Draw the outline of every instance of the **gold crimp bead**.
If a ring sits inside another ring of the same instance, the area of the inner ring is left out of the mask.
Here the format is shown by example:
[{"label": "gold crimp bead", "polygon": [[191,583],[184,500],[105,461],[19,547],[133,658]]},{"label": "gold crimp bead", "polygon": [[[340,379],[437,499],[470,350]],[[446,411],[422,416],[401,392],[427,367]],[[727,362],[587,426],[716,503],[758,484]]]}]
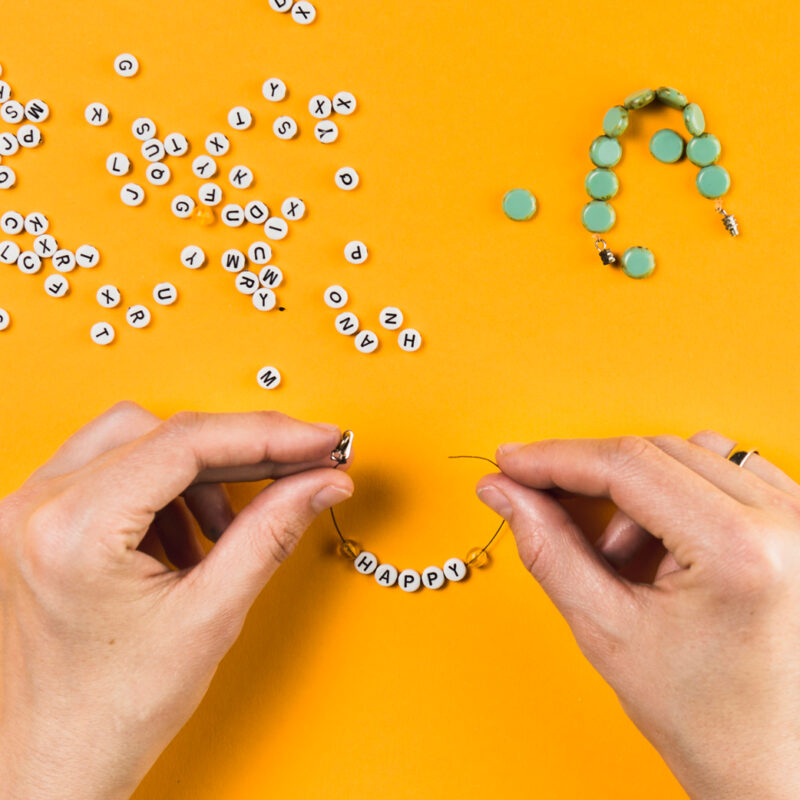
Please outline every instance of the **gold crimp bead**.
[{"label": "gold crimp bead", "polygon": [[346,540],[341,541],[338,548],[339,554],[353,560],[360,554],[361,550],[360,546],[353,540],[346,539]]}]

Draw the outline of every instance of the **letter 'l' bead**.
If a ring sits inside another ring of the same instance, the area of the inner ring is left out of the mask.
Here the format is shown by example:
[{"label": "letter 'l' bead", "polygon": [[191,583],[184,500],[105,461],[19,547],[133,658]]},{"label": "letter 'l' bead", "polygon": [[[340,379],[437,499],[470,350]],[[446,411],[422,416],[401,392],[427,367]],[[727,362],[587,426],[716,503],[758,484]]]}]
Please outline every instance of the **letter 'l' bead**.
[{"label": "letter 'l' bead", "polygon": [[381,564],[375,571],[374,576],[377,583],[382,586],[389,587],[393,586],[397,582],[398,574],[398,570],[393,565],[387,564]]},{"label": "letter 'l' bead", "polygon": [[359,573],[367,575],[372,574],[376,569],[378,565],[378,561],[375,555],[367,551],[362,551],[354,561],[354,566]]}]

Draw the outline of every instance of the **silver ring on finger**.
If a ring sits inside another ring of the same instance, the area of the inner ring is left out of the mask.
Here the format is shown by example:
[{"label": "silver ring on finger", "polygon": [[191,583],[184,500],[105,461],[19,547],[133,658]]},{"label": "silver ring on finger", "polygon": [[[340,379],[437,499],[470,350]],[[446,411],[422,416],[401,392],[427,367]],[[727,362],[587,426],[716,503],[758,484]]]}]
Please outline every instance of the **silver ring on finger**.
[{"label": "silver ring on finger", "polygon": [[726,459],[743,468],[751,456],[755,454],[759,454],[759,451],[754,449],[749,451],[737,450],[735,447],[733,452],[726,457],[728,458]]}]

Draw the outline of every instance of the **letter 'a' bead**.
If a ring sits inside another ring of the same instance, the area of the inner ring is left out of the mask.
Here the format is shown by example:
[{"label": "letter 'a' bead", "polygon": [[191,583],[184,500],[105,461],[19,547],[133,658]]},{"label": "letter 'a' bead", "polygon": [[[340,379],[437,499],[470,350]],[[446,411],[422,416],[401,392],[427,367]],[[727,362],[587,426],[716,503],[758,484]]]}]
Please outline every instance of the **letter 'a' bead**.
[{"label": "letter 'a' bead", "polygon": [[444,565],[443,571],[448,580],[456,582],[462,580],[467,574],[468,570],[466,564],[461,559],[453,557],[447,560]]},{"label": "letter 'a' bead", "polygon": [[421,579],[419,573],[412,569],[407,569],[402,571],[398,577],[398,584],[403,591],[410,592],[414,592],[418,590],[421,584]]},{"label": "letter 'a' bead", "polygon": [[643,278],[649,276],[653,271],[655,267],[655,260],[651,251],[643,247],[637,246],[628,248],[623,254],[621,259],[623,272],[629,277],[634,278]]},{"label": "letter 'a' bead", "polygon": [[382,586],[389,587],[393,586],[397,582],[398,574],[398,570],[393,565],[387,564],[381,564],[375,571],[374,576],[377,583]]},{"label": "letter 'a' bead", "polygon": [[619,187],[619,181],[615,173],[610,170],[601,168],[596,168],[587,174],[585,181],[585,185],[587,192],[593,199],[600,200],[608,200],[617,194]]},{"label": "letter 'a' bead", "polygon": [[694,137],[686,144],[686,154],[689,161],[697,166],[704,167],[715,163],[719,158],[721,151],[721,145],[717,137],[712,134],[704,133],[699,136]]},{"label": "letter 'a' bead", "polygon": [[730,177],[727,171],[722,167],[718,165],[711,165],[702,168],[698,173],[696,179],[696,183],[699,191],[705,197],[714,199],[722,196],[730,189]]},{"label": "letter 'a' bead", "polygon": [[594,200],[585,205],[582,212],[582,221],[585,228],[592,233],[603,233],[608,231],[614,224],[616,219],[616,215],[613,208],[609,203],[598,200]]},{"label": "letter 'a' bead", "polygon": [[421,576],[422,585],[426,588],[431,589],[440,589],[445,583],[446,579],[443,570],[436,566],[431,566],[424,569]]},{"label": "letter 'a' bead", "polygon": [[699,136],[705,131],[705,119],[701,108],[696,103],[690,103],[683,109],[684,121],[687,129],[692,136]]},{"label": "letter 'a' bead", "polygon": [[474,547],[468,553],[466,559],[466,564],[469,566],[473,566],[477,568],[481,568],[488,564],[488,555],[485,549]]},{"label": "letter 'a' bead", "polygon": [[688,101],[685,95],[676,89],[670,87],[662,86],[656,90],[657,98],[666,105],[677,110],[681,110],[687,105]]},{"label": "letter 'a' bead", "polygon": [[626,109],[640,109],[648,105],[654,101],[656,94],[654,90],[650,89],[644,89],[633,93],[627,97],[625,99],[623,104]]},{"label": "letter 'a' bead", "polygon": [[367,575],[372,574],[376,569],[378,565],[378,561],[375,555],[367,551],[362,551],[355,560],[354,563],[356,569],[359,573]]},{"label": "letter 'a' bead", "polygon": [[629,122],[629,111],[623,106],[614,106],[606,112],[602,125],[603,130],[606,136],[615,138],[624,133],[628,126]]},{"label": "letter 'a' bead", "polygon": [[346,539],[340,542],[338,548],[338,552],[343,556],[351,559],[355,559],[361,551],[359,545],[353,540]]},{"label": "letter 'a' bead", "polygon": [[600,136],[593,141],[590,147],[590,157],[593,163],[599,167],[606,168],[615,166],[620,160],[622,156],[622,147],[618,139],[606,136]]}]

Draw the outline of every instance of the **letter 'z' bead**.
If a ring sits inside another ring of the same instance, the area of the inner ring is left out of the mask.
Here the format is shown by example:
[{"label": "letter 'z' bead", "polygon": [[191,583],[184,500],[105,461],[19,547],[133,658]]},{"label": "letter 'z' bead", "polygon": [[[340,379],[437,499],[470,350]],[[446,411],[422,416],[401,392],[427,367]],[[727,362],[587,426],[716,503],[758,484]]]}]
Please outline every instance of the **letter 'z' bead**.
[{"label": "letter 'z' bead", "polygon": [[628,276],[632,278],[643,278],[651,275],[655,267],[655,260],[651,251],[643,247],[638,246],[628,248],[623,254],[621,260],[623,272]]},{"label": "letter 'z' bead", "polygon": [[730,189],[730,178],[728,172],[722,167],[718,165],[711,165],[702,168],[698,173],[696,179],[696,184],[700,193],[705,197],[714,199],[722,196]]},{"label": "letter 'z' bead", "polygon": [[402,571],[398,577],[398,584],[403,591],[408,592],[415,592],[420,588],[421,580],[419,573],[412,569],[407,569]]},{"label": "letter 'z' bead", "polygon": [[517,221],[523,221],[528,220],[535,214],[537,207],[536,197],[526,189],[518,188],[511,190],[504,195],[502,206],[504,212],[509,219]]},{"label": "letter 'z' bead", "polygon": [[582,221],[585,228],[592,233],[600,233],[607,232],[614,224],[616,219],[616,215],[613,208],[609,203],[598,200],[593,200],[585,205],[582,211]]},{"label": "letter 'z' bead", "polygon": [[382,586],[389,587],[393,586],[397,582],[398,574],[398,570],[393,565],[387,564],[381,564],[375,571],[374,576],[377,583]]},{"label": "letter 'z' bead", "polygon": [[359,573],[367,575],[372,574],[376,569],[378,565],[378,561],[375,555],[367,551],[362,551],[354,561],[354,566]]}]

